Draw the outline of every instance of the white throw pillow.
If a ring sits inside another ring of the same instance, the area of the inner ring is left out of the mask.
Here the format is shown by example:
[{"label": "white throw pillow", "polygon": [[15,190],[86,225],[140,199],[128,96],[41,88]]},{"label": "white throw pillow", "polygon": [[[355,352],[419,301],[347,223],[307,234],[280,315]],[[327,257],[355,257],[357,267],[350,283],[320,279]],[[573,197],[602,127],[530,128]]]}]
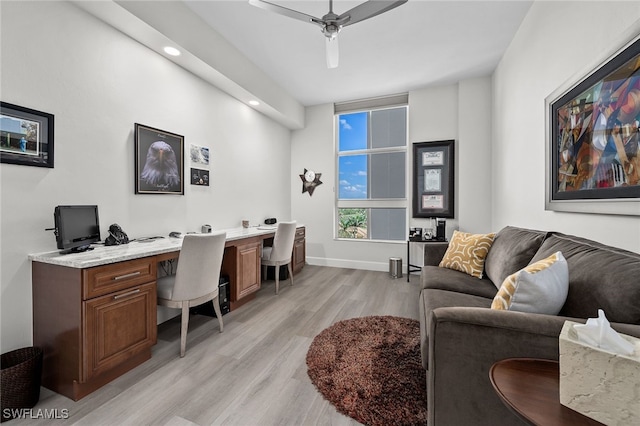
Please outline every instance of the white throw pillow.
[{"label": "white throw pillow", "polygon": [[499,310],[510,310],[524,312],[557,315],[560,311],[566,300],[568,292],[568,268],[567,263],[561,252],[558,251],[547,258],[534,263],[507,277],[502,284],[492,303],[491,308]]}]

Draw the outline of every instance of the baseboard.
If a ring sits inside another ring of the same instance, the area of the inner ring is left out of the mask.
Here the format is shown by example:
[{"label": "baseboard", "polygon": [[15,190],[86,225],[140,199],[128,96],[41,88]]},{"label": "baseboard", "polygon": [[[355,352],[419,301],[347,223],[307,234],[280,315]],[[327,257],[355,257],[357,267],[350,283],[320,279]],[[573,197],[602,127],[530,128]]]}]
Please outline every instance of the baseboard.
[{"label": "baseboard", "polygon": [[[375,271],[388,272],[389,270],[389,262],[383,262],[359,261],[338,259],[314,257],[306,256],[306,263],[310,265],[334,267],[351,269],[355,269]],[[403,273],[406,274],[407,266],[403,263]]]}]

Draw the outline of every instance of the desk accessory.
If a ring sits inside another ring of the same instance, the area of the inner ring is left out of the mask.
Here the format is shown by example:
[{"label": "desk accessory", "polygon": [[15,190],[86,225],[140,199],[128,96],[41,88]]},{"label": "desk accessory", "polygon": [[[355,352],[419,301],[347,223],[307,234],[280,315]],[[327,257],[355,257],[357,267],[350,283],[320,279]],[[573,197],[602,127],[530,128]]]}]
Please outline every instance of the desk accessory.
[{"label": "desk accessory", "polygon": [[127,235],[118,224],[112,224],[109,228],[109,235],[105,241],[105,245],[108,246],[127,244],[129,243],[129,239]]},{"label": "desk accessory", "polygon": [[442,219],[436,219],[436,234],[435,239],[439,241],[443,241],[447,238],[445,236],[446,226],[446,220]]},{"label": "desk accessory", "polygon": [[409,240],[412,241],[422,241],[423,237],[422,230],[422,228],[416,227],[411,227],[409,230]]}]

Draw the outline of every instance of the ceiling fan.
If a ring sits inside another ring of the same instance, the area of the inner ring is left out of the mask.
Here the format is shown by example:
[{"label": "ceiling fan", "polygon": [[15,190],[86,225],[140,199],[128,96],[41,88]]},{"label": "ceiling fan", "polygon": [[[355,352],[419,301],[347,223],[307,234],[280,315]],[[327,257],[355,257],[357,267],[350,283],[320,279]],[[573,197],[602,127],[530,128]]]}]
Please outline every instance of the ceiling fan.
[{"label": "ceiling fan", "polygon": [[407,2],[407,0],[369,0],[339,15],[333,12],[333,0],[329,0],[329,12],[321,18],[316,17],[262,0],[249,0],[250,4],[285,16],[318,25],[321,29],[326,38],[326,56],[328,68],[336,68],[339,62],[338,35],[339,31],[344,27],[373,17],[395,8]]}]

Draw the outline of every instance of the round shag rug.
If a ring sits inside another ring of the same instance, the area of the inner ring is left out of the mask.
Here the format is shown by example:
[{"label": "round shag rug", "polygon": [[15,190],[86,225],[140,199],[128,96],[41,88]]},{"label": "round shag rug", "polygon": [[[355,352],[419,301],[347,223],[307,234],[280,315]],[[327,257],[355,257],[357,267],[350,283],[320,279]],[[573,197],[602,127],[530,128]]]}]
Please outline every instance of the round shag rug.
[{"label": "round shag rug", "polygon": [[419,330],[419,323],[415,320],[391,316],[369,316],[341,321],[322,331],[311,343],[306,359],[309,377],[323,396],[335,406],[338,411],[366,425],[427,425],[426,373],[421,364]]}]

